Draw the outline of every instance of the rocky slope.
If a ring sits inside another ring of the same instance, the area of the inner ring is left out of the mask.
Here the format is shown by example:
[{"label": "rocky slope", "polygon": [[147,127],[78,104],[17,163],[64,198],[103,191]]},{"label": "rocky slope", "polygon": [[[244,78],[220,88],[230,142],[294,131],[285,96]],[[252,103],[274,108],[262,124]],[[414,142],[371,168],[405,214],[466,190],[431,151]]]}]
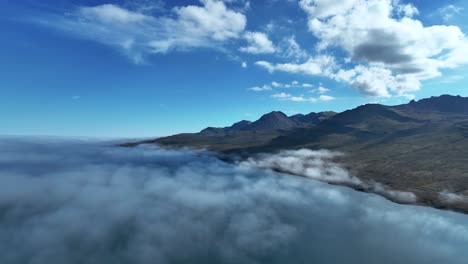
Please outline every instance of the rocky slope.
[{"label": "rocky slope", "polygon": [[[289,117],[280,112],[273,112],[263,116],[255,122],[242,121],[228,128],[208,128],[199,133],[177,135],[148,141],[126,144],[132,146],[143,143],[150,143],[178,147],[183,146],[204,148],[226,154],[248,157],[257,153],[274,152],[286,149],[298,149],[303,148],[336,150],[346,154],[337,160],[342,163],[356,176],[367,183],[378,182],[386,188],[414,193],[418,198],[417,203],[425,205],[468,213],[468,168],[468,98],[457,96],[444,95],[437,97],[433,97],[396,106],[387,106],[376,104],[367,104],[338,114],[330,112],[306,114]],[[460,197],[460,199],[450,199],[446,197]]]}]

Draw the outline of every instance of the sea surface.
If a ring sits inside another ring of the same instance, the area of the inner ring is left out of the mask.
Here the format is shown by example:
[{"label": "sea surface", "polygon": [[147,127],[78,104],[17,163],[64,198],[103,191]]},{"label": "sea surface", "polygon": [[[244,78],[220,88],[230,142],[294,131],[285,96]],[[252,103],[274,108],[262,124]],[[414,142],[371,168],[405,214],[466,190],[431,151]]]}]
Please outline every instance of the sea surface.
[{"label": "sea surface", "polygon": [[73,139],[34,137],[1,137],[0,142],[0,252],[2,264],[97,263],[157,263],[236,263],[381,263],[435,263],[466,264],[468,260],[468,215],[422,207],[396,204],[376,195],[358,192],[345,187],[335,186],[305,178],[290,176],[242,164],[238,165],[222,162],[207,152],[186,149],[164,150],[154,146],[131,148],[116,147],[113,142],[84,139]]}]

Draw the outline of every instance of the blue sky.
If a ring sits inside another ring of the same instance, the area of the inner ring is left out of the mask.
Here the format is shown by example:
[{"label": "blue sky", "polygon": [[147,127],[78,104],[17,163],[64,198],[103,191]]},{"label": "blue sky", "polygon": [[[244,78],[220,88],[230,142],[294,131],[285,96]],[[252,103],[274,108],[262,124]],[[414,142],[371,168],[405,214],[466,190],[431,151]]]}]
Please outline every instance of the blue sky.
[{"label": "blue sky", "polygon": [[253,120],[267,112],[278,110],[291,114],[330,110],[341,111],[368,102],[391,104],[405,103],[413,97],[417,99],[446,93],[467,96],[468,45],[466,12],[468,8],[466,1],[314,0],[288,0],[266,1],[228,0],[174,1],[142,0],[135,1],[69,0],[57,1],[5,0],[0,3],[0,55],[2,59],[0,74],[0,134],[11,134],[113,137],[146,137],[196,131],[208,126],[225,126],[242,119]]}]

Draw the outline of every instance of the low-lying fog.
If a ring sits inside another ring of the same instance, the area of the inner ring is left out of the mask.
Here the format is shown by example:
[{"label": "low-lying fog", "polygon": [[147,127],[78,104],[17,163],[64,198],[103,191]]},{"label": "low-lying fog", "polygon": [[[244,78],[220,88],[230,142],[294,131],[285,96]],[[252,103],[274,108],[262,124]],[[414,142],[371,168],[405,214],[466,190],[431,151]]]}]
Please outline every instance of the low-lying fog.
[{"label": "low-lying fog", "polygon": [[[236,263],[432,263],[467,264],[468,255],[468,216],[422,207],[397,205],[375,195],[360,193],[348,188],[334,186],[304,178],[285,175],[258,168],[258,162],[245,162],[238,165],[228,164],[218,160],[208,153],[185,150],[163,150],[149,146],[130,149],[113,147],[108,144],[85,141],[27,138],[0,138],[0,256],[2,264],[83,263],[91,264],[114,263]],[[322,172],[333,179],[341,179],[345,172],[332,166],[326,166],[320,161],[322,153],[316,153],[317,165],[311,173],[318,177]]]}]

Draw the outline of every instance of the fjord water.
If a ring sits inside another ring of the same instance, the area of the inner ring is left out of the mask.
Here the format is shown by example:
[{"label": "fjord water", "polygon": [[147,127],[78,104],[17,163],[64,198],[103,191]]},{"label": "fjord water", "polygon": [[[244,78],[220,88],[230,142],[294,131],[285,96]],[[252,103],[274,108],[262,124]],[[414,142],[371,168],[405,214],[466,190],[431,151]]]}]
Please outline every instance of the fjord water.
[{"label": "fjord water", "polygon": [[206,263],[465,263],[468,258],[468,216],[430,208],[395,204],[375,195],[357,192],[345,187],[333,186],[312,180],[222,162],[206,152],[189,150],[165,150],[149,146],[134,148],[115,147],[112,143],[86,140],[69,140],[49,138],[1,138],[0,144],[0,248],[2,263]]}]

